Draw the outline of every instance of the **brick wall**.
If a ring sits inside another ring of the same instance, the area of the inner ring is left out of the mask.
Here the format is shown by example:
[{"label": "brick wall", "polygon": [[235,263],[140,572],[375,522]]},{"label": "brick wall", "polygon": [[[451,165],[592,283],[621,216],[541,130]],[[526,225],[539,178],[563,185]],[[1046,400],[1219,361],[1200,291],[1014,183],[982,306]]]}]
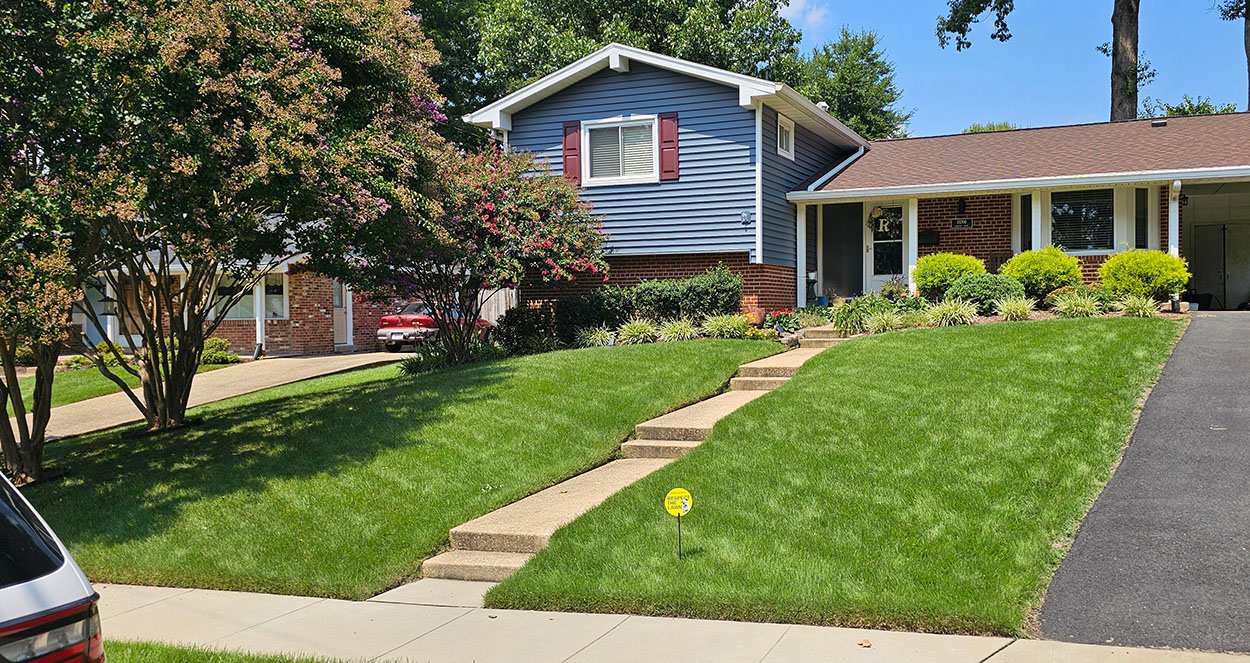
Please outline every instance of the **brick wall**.
[{"label": "brick wall", "polygon": [[379,328],[381,317],[396,311],[404,302],[397,300],[379,302],[365,297],[356,293],[352,293],[353,301],[353,343],[357,351],[375,351],[378,347],[376,335]]},{"label": "brick wall", "polygon": [[[958,198],[921,199],[918,206],[918,230],[937,230],[940,236],[940,244],[918,247],[918,254],[922,256],[934,253],[947,252],[973,255],[985,261],[991,271],[1011,256],[1012,212],[1012,198],[1010,194],[966,197],[966,210],[961,214],[958,209]],[[973,225],[969,228],[953,228],[951,222],[957,218],[973,218]]]},{"label": "brick wall", "polygon": [[[265,355],[272,356],[334,353],[332,279],[313,272],[296,268],[287,274],[288,320],[265,320]],[[229,340],[231,350],[249,357],[254,350],[256,338],[256,322],[252,319],[223,321],[212,336]]]},{"label": "brick wall", "polygon": [[644,280],[686,278],[698,275],[722,262],[732,271],[743,276],[744,286],[742,305],[744,312],[759,307],[770,310],[796,306],[796,273],[793,267],[749,263],[748,253],[705,253],[652,256],[618,256],[609,258],[608,282],[598,278],[583,278],[571,283],[547,284],[533,279],[525,280],[518,289],[520,303],[531,305],[549,302],[564,296],[587,294],[607,284],[630,287]]},{"label": "brick wall", "polygon": [[[1160,250],[1165,252],[1168,250],[1169,236],[1168,222],[1169,218],[1169,206],[1170,202],[1169,198],[1170,186],[1162,186],[1160,189]],[[1183,249],[1183,230],[1184,206],[1180,206],[1178,217],[1178,229],[1180,230],[1178,242],[1178,249]]]}]

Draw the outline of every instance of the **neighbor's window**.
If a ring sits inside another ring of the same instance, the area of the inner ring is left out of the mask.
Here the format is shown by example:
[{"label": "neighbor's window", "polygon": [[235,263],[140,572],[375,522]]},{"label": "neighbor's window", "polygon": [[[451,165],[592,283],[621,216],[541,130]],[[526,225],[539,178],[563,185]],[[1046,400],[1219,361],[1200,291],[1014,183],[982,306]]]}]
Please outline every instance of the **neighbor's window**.
[{"label": "neighbor's window", "polygon": [[790,120],[782,115],[778,114],[777,119],[777,152],[782,156],[792,160],[795,158],[794,143],[794,123]]},{"label": "neighbor's window", "polygon": [[1079,191],[1057,191],[1051,194],[1051,209],[1052,221],[1051,242],[1069,251],[1093,251],[1114,249],[1114,189],[1099,189]]},{"label": "neighbor's window", "polygon": [[1135,191],[1135,248],[1140,249],[1147,249],[1149,245],[1149,189],[1145,188],[1137,188]]},{"label": "neighbor's window", "polygon": [[266,319],[283,319],[287,318],[286,279],[284,274],[279,273],[266,274],[263,284],[265,313]]},{"label": "neighbor's window", "polygon": [[233,277],[223,276],[218,288],[219,310],[224,304],[226,300],[231,298],[243,290],[242,296],[237,303],[222,315],[223,319],[232,320],[254,319],[254,289],[246,284],[239,284]]},{"label": "neighbor's window", "polygon": [[[255,289],[245,284],[240,284],[233,278],[226,276],[222,280],[218,290],[219,300],[223,301],[238,293],[238,289],[245,288],[238,302],[224,314],[223,318],[227,320],[255,319]],[[270,319],[284,319],[288,318],[286,290],[286,278],[283,273],[267,274],[263,281],[265,318]]]},{"label": "neighbor's window", "polygon": [[1032,251],[1032,194],[1025,194],[1020,197],[1020,245],[1021,251]]},{"label": "neighbor's window", "polygon": [[589,166],[589,180],[601,179],[628,178],[646,179],[654,177],[656,153],[655,146],[655,128],[653,119],[648,121],[589,128],[588,134]]}]

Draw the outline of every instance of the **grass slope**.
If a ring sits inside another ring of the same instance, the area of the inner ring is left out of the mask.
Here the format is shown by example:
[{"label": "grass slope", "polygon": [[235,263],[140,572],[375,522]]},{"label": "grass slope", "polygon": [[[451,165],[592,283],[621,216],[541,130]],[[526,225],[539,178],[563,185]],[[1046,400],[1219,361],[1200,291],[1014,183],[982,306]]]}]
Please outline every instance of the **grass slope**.
[{"label": "grass slope", "polygon": [[718,391],[741,363],[779,350],[774,342],[700,341],[547,353],[414,377],[399,377],[394,365],[317,378],[196,408],[204,423],[174,432],[138,437],[114,431],[71,439],[48,447],[51,464],[73,471],[65,481],[32,487],[28,494],[93,580],[315,595],[362,599],[416,575],[420,562],[444,546],[450,528],[608,460],[636,423]]},{"label": "grass slope", "polygon": [[[52,392],[52,407],[55,407],[121,391],[116,384],[101,374],[97,368],[62,371],[55,374]],[[35,378],[31,376],[17,380],[22,393],[25,406],[29,412],[32,401]],[[131,388],[137,388],[141,380],[122,369],[114,369]],[[224,368],[228,365],[203,365],[198,368],[198,373]]]},{"label": "grass slope", "polygon": [[208,649],[176,647],[152,643],[124,642],[108,641],[106,632],[106,654],[108,663],[330,663],[327,659],[297,658],[213,651]]},{"label": "grass slope", "polygon": [[[487,606],[899,628],[945,632],[1020,634],[1082,517],[1107,480],[1134,422],[1135,401],[1156,378],[1181,329],[1180,323],[1160,319],[1105,319],[1014,323],[909,331],[850,341],[813,359],[792,381],[722,420],[708,440],[687,456],[625,490],[555,534],[550,547],[487,595]],[[688,558],[676,561],[674,520],[662,510],[662,496],[676,485],[691,490],[695,506],[683,523]]]}]

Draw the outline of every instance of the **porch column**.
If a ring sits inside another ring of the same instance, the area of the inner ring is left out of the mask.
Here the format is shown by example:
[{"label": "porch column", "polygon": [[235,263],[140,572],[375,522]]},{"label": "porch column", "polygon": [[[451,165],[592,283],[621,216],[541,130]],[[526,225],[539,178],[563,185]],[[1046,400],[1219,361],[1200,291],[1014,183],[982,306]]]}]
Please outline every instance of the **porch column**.
[{"label": "porch column", "polygon": [[824,275],[824,257],[823,226],[823,205],[817,205],[817,229],[816,234],[817,250],[817,269],[816,294],[818,297],[823,295],[824,289],[823,281]]},{"label": "porch column", "polygon": [[[107,340],[112,343],[118,343],[118,330],[121,312],[120,302],[113,303],[114,314],[106,316],[105,323],[105,329]],[[117,299],[117,294],[111,284],[106,279],[104,291],[104,298],[109,299]],[[97,311],[97,315],[102,315],[104,309],[108,306],[103,304],[100,311]]]},{"label": "porch column", "polygon": [[1043,209],[1042,190],[1034,190],[1031,194],[1031,205],[1032,209],[1031,216],[1031,246],[1032,250],[1039,250],[1044,248],[1042,243]]},{"label": "porch column", "polygon": [[1179,256],[1179,230],[1180,200],[1182,185],[1182,180],[1175,180],[1171,186],[1169,198],[1168,239],[1168,253],[1173,256]]},{"label": "porch column", "polygon": [[798,308],[806,305],[806,204],[797,204],[796,209],[796,232],[797,241],[796,262],[796,281],[797,295],[796,300]]},{"label": "porch column", "polygon": [[354,345],[354,296],[351,289],[344,284],[343,291],[346,321],[346,335],[347,345]]},{"label": "porch column", "polygon": [[253,307],[256,326],[256,344],[263,347],[265,340],[265,317],[264,294],[264,279],[263,277],[254,285],[253,294]]},{"label": "porch column", "polygon": [[908,289],[910,294],[917,294],[917,286],[914,273],[918,259],[918,198],[912,198],[907,200],[905,208],[904,243],[906,255],[906,269],[908,277]]}]

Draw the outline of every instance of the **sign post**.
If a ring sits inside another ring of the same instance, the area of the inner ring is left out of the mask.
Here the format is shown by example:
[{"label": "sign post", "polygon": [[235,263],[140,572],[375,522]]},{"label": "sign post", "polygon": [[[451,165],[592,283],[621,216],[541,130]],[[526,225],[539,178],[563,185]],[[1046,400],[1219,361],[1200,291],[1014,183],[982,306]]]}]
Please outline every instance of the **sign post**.
[{"label": "sign post", "polygon": [[664,502],[665,508],[669,514],[677,517],[678,549],[678,556],[680,561],[683,557],[682,548],[681,521],[682,516],[688,514],[692,506],[693,501],[691,494],[687,490],[680,488],[673,488],[666,496]]}]

